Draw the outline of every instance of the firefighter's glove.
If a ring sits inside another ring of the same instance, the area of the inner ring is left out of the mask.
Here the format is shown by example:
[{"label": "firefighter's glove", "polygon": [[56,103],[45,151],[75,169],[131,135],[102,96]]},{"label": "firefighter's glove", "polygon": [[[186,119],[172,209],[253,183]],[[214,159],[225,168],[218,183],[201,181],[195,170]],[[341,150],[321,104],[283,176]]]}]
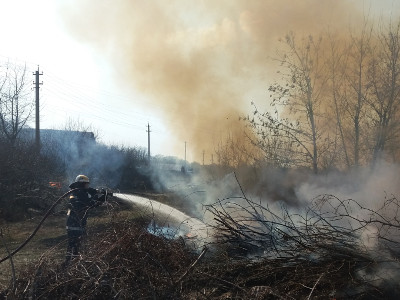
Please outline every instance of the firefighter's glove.
[{"label": "firefighter's glove", "polygon": [[107,196],[113,196],[113,192],[112,194],[111,190],[107,189],[102,189],[101,188],[100,193]]}]

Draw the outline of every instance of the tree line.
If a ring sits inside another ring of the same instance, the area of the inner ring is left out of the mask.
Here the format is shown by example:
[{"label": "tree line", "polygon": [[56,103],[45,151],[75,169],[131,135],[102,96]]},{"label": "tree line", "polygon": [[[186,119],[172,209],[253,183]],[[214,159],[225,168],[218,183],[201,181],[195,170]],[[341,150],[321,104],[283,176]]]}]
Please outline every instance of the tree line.
[{"label": "tree line", "polygon": [[400,110],[400,21],[376,26],[366,20],[360,30],[349,30],[347,34],[326,31],[317,36],[298,37],[291,31],[281,41],[283,46],[276,59],[280,64],[280,78],[267,88],[270,94],[269,107],[260,108],[253,102],[254,113],[244,118],[256,137],[250,140],[263,154],[263,158],[271,165],[282,167],[310,167],[316,174],[321,170],[336,168],[345,169],[375,163],[381,159],[397,162],[400,157]]}]

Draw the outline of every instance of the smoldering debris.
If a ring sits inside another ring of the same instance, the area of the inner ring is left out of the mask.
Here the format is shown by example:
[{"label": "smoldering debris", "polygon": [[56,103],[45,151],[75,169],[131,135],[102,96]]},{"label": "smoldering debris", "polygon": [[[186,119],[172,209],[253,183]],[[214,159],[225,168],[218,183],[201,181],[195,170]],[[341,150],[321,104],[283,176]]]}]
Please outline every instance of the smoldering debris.
[{"label": "smoldering debris", "polygon": [[[330,273],[343,272],[342,268],[347,268],[351,266],[349,270],[352,280],[351,284],[342,286],[334,293],[338,297],[356,297],[369,294],[371,289],[377,289],[382,295],[377,298],[393,297],[400,295],[400,286],[397,279],[400,275],[400,237],[397,230],[400,228],[399,215],[400,202],[394,197],[385,200],[379,209],[373,210],[351,199],[342,200],[332,195],[320,195],[310,205],[302,210],[294,210],[280,203],[279,207],[256,202],[244,197],[239,201],[235,199],[228,199],[209,205],[207,209],[214,219],[214,239],[217,243],[225,246],[227,255],[234,259],[238,258],[256,260],[279,262],[280,266],[289,269],[296,265],[296,272],[307,265],[306,269],[310,267],[321,277],[315,277],[315,285]],[[331,281],[341,281],[332,277]]]},{"label": "smoldering debris", "polygon": [[[200,254],[191,247],[184,238],[170,238],[161,231],[154,235],[148,231],[149,221],[148,215],[133,220],[113,214],[108,224],[88,239],[86,251],[66,268],[54,262],[58,252],[48,252],[38,261],[26,266],[17,277],[13,289],[4,290],[3,295],[13,295],[15,299],[50,299],[68,297],[91,299],[107,298],[124,299],[140,298],[171,299],[285,299],[313,298],[318,299],[334,298],[339,299],[396,299],[400,293],[400,287],[397,279],[400,274],[398,239],[393,238],[392,232],[400,228],[397,213],[386,215],[383,211],[398,212],[400,203],[396,198],[387,199],[382,209],[374,211],[353,200],[342,200],[329,194],[315,199],[303,212],[286,206],[282,203],[268,204],[253,201],[244,196],[223,199],[207,206],[207,213],[211,215],[213,236],[205,246],[209,251]],[[373,240],[366,244],[367,236],[372,236]],[[356,207],[359,214],[353,214]]]}]

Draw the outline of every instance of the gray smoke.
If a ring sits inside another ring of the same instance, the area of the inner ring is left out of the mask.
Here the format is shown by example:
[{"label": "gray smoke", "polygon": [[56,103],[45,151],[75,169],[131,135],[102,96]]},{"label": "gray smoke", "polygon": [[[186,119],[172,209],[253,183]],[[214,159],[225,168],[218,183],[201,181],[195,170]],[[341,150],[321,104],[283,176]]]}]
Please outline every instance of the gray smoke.
[{"label": "gray smoke", "polygon": [[64,173],[69,183],[72,183],[77,175],[82,174],[87,175],[96,186],[105,186],[112,187],[118,184],[121,178],[121,174],[120,170],[124,162],[124,155],[114,147],[107,146],[96,142],[94,135],[90,132],[71,131],[61,130],[41,130],[42,151],[49,155],[56,157],[57,163],[61,165]]}]

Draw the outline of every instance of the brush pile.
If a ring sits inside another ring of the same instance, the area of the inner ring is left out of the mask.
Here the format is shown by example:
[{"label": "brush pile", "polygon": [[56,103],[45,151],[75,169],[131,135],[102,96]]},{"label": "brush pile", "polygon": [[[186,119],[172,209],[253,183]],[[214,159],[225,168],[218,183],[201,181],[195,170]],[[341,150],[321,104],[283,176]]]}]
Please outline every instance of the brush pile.
[{"label": "brush pile", "polygon": [[[225,247],[227,255],[235,261],[224,276],[215,273],[215,277],[224,278],[230,282],[234,282],[236,287],[248,287],[247,294],[257,292],[259,299],[311,299],[397,299],[400,295],[400,285],[398,281],[400,274],[400,238],[399,234],[400,224],[400,202],[394,197],[385,200],[382,206],[375,210],[364,207],[354,200],[343,200],[331,195],[324,195],[314,199],[310,207],[291,209],[283,205],[271,207],[262,203],[256,203],[246,197],[222,200],[206,208],[215,221],[215,244]],[[231,279],[227,274],[236,274],[236,280]]]},{"label": "brush pile", "polygon": [[54,255],[45,255],[34,265],[30,265],[21,271],[9,289],[3,292],[3,296],[9,299],[103,299],[397,299],[400,294],[400,288],[397,278],[400,273],[396,237],[399,226],[397,212],[400,206],[396,199],[388,199],[379,210],[373,211],[362,207],[352,200],[343,201],[331,196],[324,196],[315,200],[314,205],[302,213],[291,213],[289,208],[273,209],[260,203],[255,203],[245,197],[220,201],[207,207],[207,214],[213,218],[214,235],[203,251],[194,249],[188,238],[169,239],[159,235],[152,234],[147,231],[148,221],[141,220],[112,222],[107,227],[88,238],[85,252],[66,266],[55,262]]},{"label": "brush pile", "polygon": [[16,299],[146,299],[155,297],[159,299],[175,299],[175,292],[174,277],[183,272],[193,259],[194,255],[184,247],[181,240],[170,240],[148,233],[141,222],[125,222],[123,223],[115,223],[104,232],[99,232],[86,240],[86,251],[66,266],[61,261],[55,264],[51,254],[42,258],[36,266],[28,266],[19,276],[12,290],[8,291],[9,295],[13,294]]}]

